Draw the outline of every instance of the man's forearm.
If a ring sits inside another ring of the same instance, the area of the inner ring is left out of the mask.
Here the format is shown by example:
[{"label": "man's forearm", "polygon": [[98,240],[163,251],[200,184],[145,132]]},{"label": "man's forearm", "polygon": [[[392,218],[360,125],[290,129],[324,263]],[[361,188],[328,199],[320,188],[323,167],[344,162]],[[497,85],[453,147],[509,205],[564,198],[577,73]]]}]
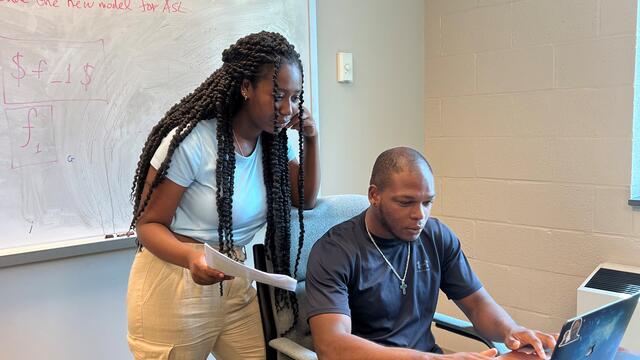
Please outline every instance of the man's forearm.
[{"label": "man's forearm", "polygon": [[468,315],[469,319],[473,324],[475,329],[484,337],[490,340],[495,341],[503,342],[508,334],[518,327],[517,323],[513,320],[507,312],[492,299],[485,301],[480,304]]},{"label": "man's forearm", "polygon": [[509,314],[489,296],[485,289],[481,289],[482,295],[475,298],[473,303],[462,308],[469,319],[473,323],[473,327],[484,337],[490,340],[503,342],[508,334],[519,327]]},{"label": "man's forearm", "polygon": [[320,360],[334,360],[338,359],[343,360],[361,359],[376,360],[388,360],[392,359],[396,360],[428,360],[434,358],[429,354],[410,349],[381,346],[375,343],[351,334],[334,335],[330,339],[326,339],[325,344],[316,344],[316,350]]}]

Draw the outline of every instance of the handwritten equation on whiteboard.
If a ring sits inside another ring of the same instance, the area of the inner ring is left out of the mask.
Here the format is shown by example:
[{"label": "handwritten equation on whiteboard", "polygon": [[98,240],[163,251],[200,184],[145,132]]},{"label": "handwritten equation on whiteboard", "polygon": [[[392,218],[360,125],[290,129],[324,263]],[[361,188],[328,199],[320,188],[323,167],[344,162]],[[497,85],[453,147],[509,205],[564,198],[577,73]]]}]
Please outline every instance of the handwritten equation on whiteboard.
[{"label": "handwritten equation on whiteboard", "polygon": [[106,77],[104,43],[102,39],[94,41],[82,42],[74,42],[58,40],[42,40],[14,39],[0,36],[0,57],[2,101],[4,105],[16,105],[57,102],[62,101],[107,101],[108,97]]},{"label": "handwritten equation on whiteboard", "polygon": [[14,169],[25,166],[58,162],[55,143],[53,120],[53,106],[49,105],[41,105],[39,106],[31,106],[8,109],[5,109],[5,114],[9,124],[11,148],[11,168]]}]

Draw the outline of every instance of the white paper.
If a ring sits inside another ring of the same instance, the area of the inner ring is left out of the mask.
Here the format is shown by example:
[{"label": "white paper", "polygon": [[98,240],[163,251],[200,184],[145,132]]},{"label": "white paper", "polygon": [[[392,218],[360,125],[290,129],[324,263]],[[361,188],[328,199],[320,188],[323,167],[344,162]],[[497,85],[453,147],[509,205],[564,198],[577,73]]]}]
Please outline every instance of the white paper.
[{"label": "white paper", "polygon": [[208,266],[216,269],[222,272],[226,275],[237,277],[242,277],[276,287],[291,291],[295,291],[297,281],[289,276],[278,274],[267,273],[244,265],[229,258],[225,255],[212,248],[209,244],[205,244],[205,258]]}]

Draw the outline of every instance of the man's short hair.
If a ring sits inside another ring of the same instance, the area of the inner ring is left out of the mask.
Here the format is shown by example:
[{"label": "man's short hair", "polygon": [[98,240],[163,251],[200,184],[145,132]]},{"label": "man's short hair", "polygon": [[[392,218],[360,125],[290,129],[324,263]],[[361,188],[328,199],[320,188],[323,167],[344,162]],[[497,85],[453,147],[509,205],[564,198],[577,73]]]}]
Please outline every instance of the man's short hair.
[{"label": "man's short hair", "polygon": [[413,167],[419,166],[421,163],[425,163],[432,175],[433,173],[430,164],[422,154],[414,149],[407,147],[395,147],[382,152],[377,158],[374,164],[370,180],[370,184],[382,189],[387,185],[392,174],[399,173]]}]

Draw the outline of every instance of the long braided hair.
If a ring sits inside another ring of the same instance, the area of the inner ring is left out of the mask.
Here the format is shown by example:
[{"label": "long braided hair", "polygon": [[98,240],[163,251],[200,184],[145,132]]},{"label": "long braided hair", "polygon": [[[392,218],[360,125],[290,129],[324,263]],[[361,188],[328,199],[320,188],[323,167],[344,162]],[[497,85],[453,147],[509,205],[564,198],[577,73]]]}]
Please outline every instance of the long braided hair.
[{"label": "long braided hair", "polygon": [[[130,227],[132,231],[149,202],[154,190],[166,177],[174,151],[200,121],[208,119],[216,119],[218,145],[215,176],[217,185],[216,202],[219,221],[218,230],[219,251],[238,261],[234,248],[232,225],[232,200],[234,189],[235,153],[231,121],[242,105],[241,86],[244,79],[248,80],[255,86],[265,73],[273,69],[274,101],[274,130],[278,113],[275,97],[279,90],[277,80],[281,65],[290,64],[298,66],[302,76],[303,72],[300,57],[293,46],[280,34],[262,31],[242,38],[221,53],[223,64],[194,91],[172,107],[152,130],[142,150],[133,181],[131,197],[134,206],[133,217]],[[272,262],[274,272],[291,276],[291,243],[290,224],[291,186],[289,180],[287,149],[287,134],[284,129],[271,134],[263,132],[260,137],[263,151],[262,155],[264,178],[267,197],[267,226],[265,242],[268,257]],[[298,215],[300,231],[293,275],[297,274],[304,237],[303,215],[304,193],[304,160],[303,137],[300,132],[299,140],[300,168],[297,181],[299,194]],[[177,129],[170,143],[166,157],[159,168],[146,196],[141,198],[151,159],[162,141],[173,129]],[[290,309],[294,312],[292,329],[298,319],[298,306],[295,294],[277,289],[276,294],[276,310]],[[299,98],[299,114],[303,113],[303,96],[302,91]],[[300,116],[300,129],[304,126]]]}]

